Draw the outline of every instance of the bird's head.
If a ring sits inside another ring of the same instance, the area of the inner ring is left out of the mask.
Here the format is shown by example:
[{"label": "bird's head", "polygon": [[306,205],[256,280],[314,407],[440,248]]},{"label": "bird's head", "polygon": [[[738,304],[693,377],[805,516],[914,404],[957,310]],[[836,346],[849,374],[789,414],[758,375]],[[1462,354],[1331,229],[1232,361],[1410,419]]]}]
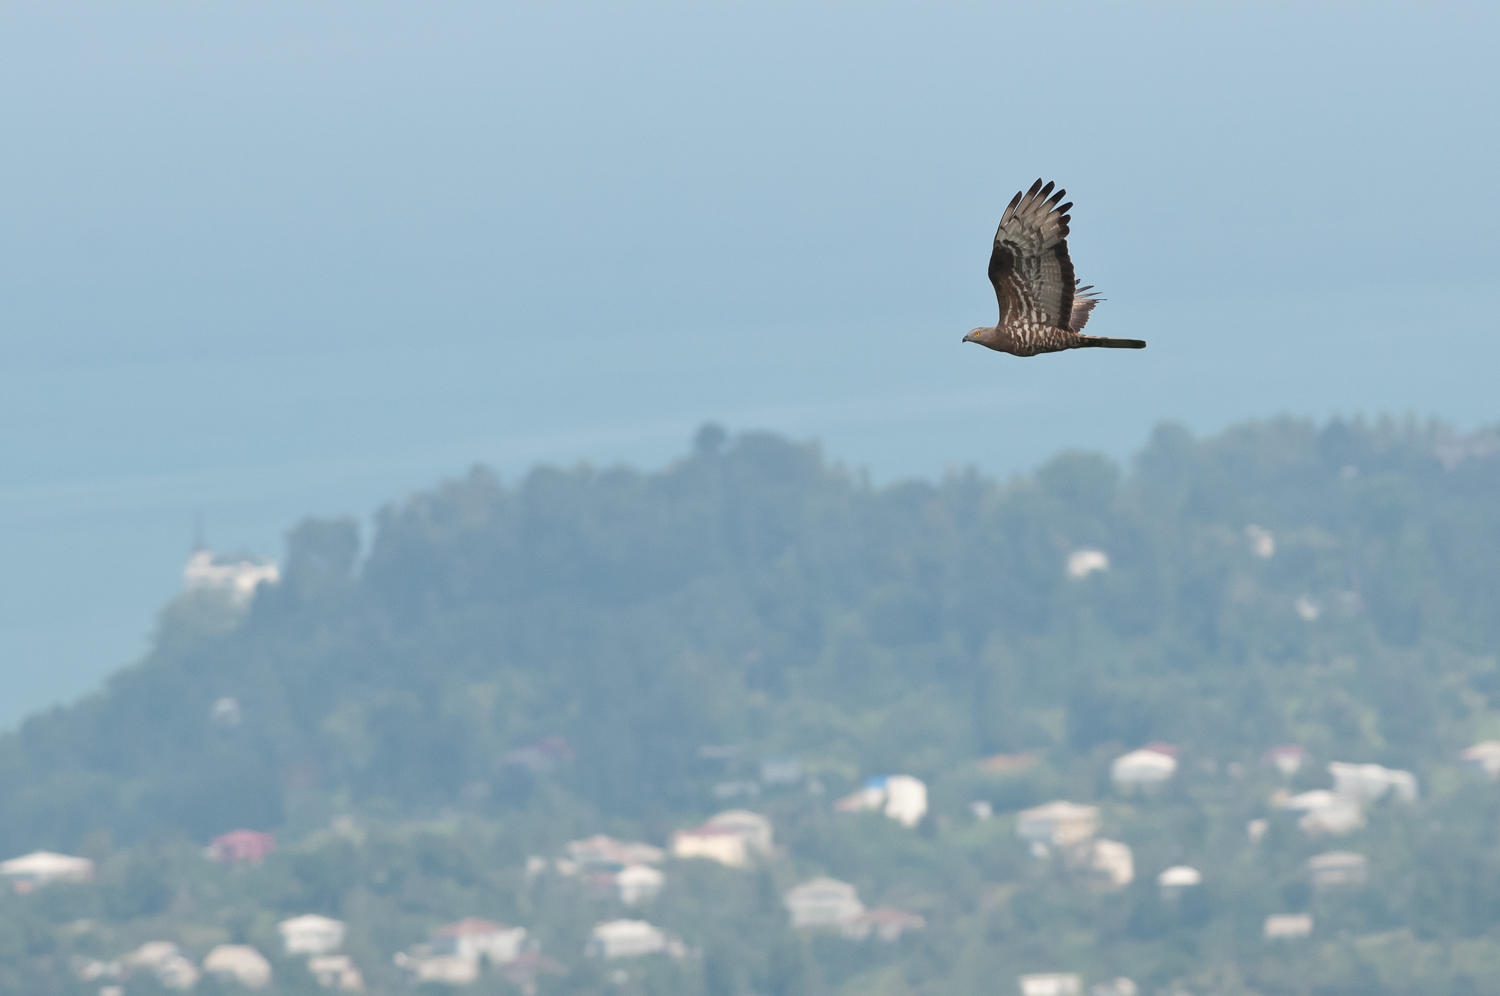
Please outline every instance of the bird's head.
[{"label": "bird's head", "polygon": [[980,342],[980,334],[991,330],[985,327],[979,327],[970,330],[962,339],[963,342]]}]

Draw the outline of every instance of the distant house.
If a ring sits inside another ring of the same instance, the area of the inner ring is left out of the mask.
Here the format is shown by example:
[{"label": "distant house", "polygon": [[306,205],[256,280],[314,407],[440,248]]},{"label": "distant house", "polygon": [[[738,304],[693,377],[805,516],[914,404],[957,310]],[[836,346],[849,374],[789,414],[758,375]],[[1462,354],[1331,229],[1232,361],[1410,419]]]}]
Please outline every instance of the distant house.
[{"label": "distant house", "polygon": [[275,584],[279,579],[279,571],[276,564],[271,562],[257,562],[244,558],[238,559],[218,557],[206,549],[199,549],[193,552],[183,572],[185,587],[189,590],[213,589],[226,591],[237,604],[245,604],[252,598],[258,585],[263,582]]},{"label": "distant house", "polygon": [[1068,846],[1090,838],[1098,831],[1099,807],[1075,804],[1062,799],[1019,812],[1016,827],[1018,835],[1036,845],[1049,846]]},{"label": "distant house", "polygon": [[619,870],[630,864],[659,864],[664,858],[665,851],[646,843],[619,841],[604,835],[597,835],[586,839],[571,842],[565,846],[569,857],[576,865],[586,868],[603,868]]},{"label": "distant house", "polygon": [[256,948],[246,945],[223,944],[212,949],[202,964],[203,972],[223,979],[231,980],[248,989],[261,989],[270,984],[272,972],[269,962]]},{"label": "distant house", "polygon": [[308,970],[322,987],[341,992],[363,992],[365,987],[362,974],[348,955],[321,955],[310,958],[307,964]]},{"label": "distant house", "polygon": [[245,862],[258,864],[268,855],[276,850],[276,840],[272,834],[245,829],[239,829],[216,837],[210,842],[205,852],[211,860],[227,863]]},{"label": "distant house", "polygon": [[1491,740],[1477,743],[1463,750],[1459,756],[1464,767],[1482,774],[1492,780],[1500,779],[1500,741]]},{"label": "distant house", "polygon": [[742,809],[723,811],[710,818],[704,825],[705,827],[729,830],[739,834],[744,840],[747,848],[750,852],[768,856],[773,852],[773,831],[771,822],[762,815]]},{"label": "distant house", "polygon": [[1306,913],[1296,914],[1274,914],[1266,917],[1263,926],[1263,936],[1267,939],[1303,938],[1310,935],[1314,924],[1312,916]]},{"label": "distant house", "polygon": [[1275,547],[1274,536],[1269,530],[1254,524],[1245,526],[1245,534],[1251,553],[1258,558],[1267,559],[1274,555]]},{"label": "distant house", "polygon": [[864,810],[881,810],[889,817],[908,827],[913,827],[925,816],[928,806],[926,784],[909,774],[872,777],[862,789],[835,802],[834,809],[841,812],[854,812]]},{"label": "distant house", "polygon": [[1110,565],[1108,556],[1103,551],[1092,548],[1081,548],[1070,553],[1066,562],[1067,575],[1073,579],[1081,579],[1092,573],[1106,571]]},{"label": "distant house", "polygon": [[626,867],[615,876],[615,885],[622,903],[632,906],[651,901],[659,894],[664,882],[664,874],[660,871],[647,865],[635,864]]},{"label": "distant house", "polygon": [[1039,973],[1017,977],[1021,996],[1079,996],[1082,989],[1080,976],[1073,973]]},{"label": "distant house", "polygon": [[1302,813],[1297,825],[1311,836],[1345,834],[1363,825],[1364,819],[1358,801],[1352,797],[1324,790],[1311,790],[1286,799],[1282,804],[1283,809]]},{"label": "distant house", "polygon": [[1199,871],[1189,866],[1180,865],[1168,868],[1159,874],[1157,881],[1162,894],[1169,897],[1178,895],[1190,888],[1200,885],[1203,877]]},{"label": "distant house", "polygon": [[1311,857],[1307,863],[1313,886],[1318,889],[1362,886],[1368,879],[1368,859],[1363,855],[1350,852],[1327,852]]},{"label": "distant house", "polygon": [[713,860],[730,867],[742,867],[748,863],[748,850],[744,837],[732,829],[705,826],[694,829],[676,831],[673,836],[672,850],[673,856],[681,859],[702,858]]},{"label": "distant house", "polygon": [[852,940],[863,941],[872,934],[881,942],[894,943],[904,932],[925,929],[925,919],[918,915],[890,908],[878,908],[861,914],[843,925],[840,929],[844,936]]},{"label": "distant house", "polygon": [[1095,886],[1106,889],[1123,888],[1134,880],[1133,854],[1130,847],[1122,842],[1100,839],[1076,845],[1074,860]]},{"label": "distant house", "polygon": [[123,959],[124,964],[129,967],[149,970],[165,988],[186,990],[195,987],[201,976],[199,970],[179,950],[176,945],[165,941],[154,941],[145,943]]},{"label": "distant house", "polygon": [[342,945],[347,928],[343,922],[315,914],[308,914],[283,921],[278,925],[278,931],[283,940],[284,952],[289,955],[296,954],[321,955],[334,952]]},{"label": "distant house", "polygon": [[38,887],[57,882],[90,882],[94,876],[94,863],[89,859],[43,851],[37,851],[26,855],[0,862],[0,875],[7,879],[16,893],[27,893]]},{"label": "distant house", "polygon": [[1090,988],[1090,996],[1138,996],[1139,990],[1137,985],[1127,977],[1118,977],[1096,984]]},{"label": "distant house", "polygon": [[668,951],[669,940],[664,932],[645,921],[623,919],[599,924],[593,929],[585,950],[588,956],[606,959],[640,956]]},{"label": "distant house", "polygon": [[478,962],[483,957],[495,964],[503,964],[513,960],[520,954],[527,935],[526,928],[508,926],[477,918],[470,917],[437,929],[432,935],[431,950],[435,955],[465,958]]},{"label": "distant house", "polygon": [[1411,772],[1395,769],[1389,769],[1377,764],[1354,764],[1334,762],[1329,764],[1328,769],[1334,780],[1333,792],[1365,802],[1377,801],[1389,793],[1397,802],[1414,803],[1418,796],[1417,780]]},{"label": "distant house", "polygon": [[1016,774],[1031,770],[1037,766],[1041,758],[1035,753],[1001,753],[984,758],[979,763],[980,770],[988,774]]},{"label": "distant house", "polygon": [[1153,788],[1169,780],[1176,771],[1178,763],[1176,758],[1164,752],[1147,748],[1143,748],[1118,757],[1111,766],[1111,777],[1117,788],[1123,791],[1132,791],[1139,788]]},{"label": "distant house", "polygon": [[1264,762],[1276,768],[1285,778],[1292,778],[1310,756],[1304,747],[1293,744],[1275,746],[1266,750],[1262,756]]},{"label": "distant house", "polygon": [[450,955],[435,955],[428,950],[426,945],[419,945],[410,952],[398,952],[393,957],[393,963],[404,972],[413,984],[432,982],[456,986],[468,985],[479,978],[480,965],[477,960]]},{"label": "distant house", "polygon": [[840,928],[852,923],[866,912],[858,897],[856,888],[850,884],[826,877],[819,877],[798,885],[785,894],[784,902],[790,914],[792,927],[809,929]]}]

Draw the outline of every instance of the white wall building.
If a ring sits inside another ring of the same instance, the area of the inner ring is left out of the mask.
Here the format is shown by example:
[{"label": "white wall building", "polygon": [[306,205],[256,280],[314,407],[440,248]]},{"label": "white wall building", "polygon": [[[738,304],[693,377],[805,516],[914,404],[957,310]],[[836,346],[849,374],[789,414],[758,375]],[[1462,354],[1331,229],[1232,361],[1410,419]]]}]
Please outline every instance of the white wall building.
[{"label": "white wall building", "polygon": [[477,918],[470,917],[437,929],[432,935],[431,950],[435,955],[465,958],[477,962],[483,957],[495,964],[504,964],[513,960],[520,954],[527,936],[526,928],[508,926]]},{"label": "white wall building", "polygon": [[1282,809],[1302,813],[1297,824],[1310,836],[1347,834],[1365,823],[1358,799],[1326,790],[1311,790],[1286,799],[1282,804]]},{"label": "white wall building", "polygon": [[734,830],[705,826],[694,829],[676,831],[673,836],[672,849],[673,856],[680,859],[705,858],[716,861],[730,867],[744,867],[748,862],[748,850],[744,837]]},{"label": "white wall building", "polygon": [[1111,766],[1111,777],[1117,788],[1123,791],[1132,791],[1138,788],[1151,788],[1161,785],[1172,777],[1178,766],[1177,759],[1165,753],[1143,748],[1118,757]]},{"label": "white wall building", "polygon": [[1477,743],[1462,751],[1459,756],[1464,767],[1478,772],[1493,780],[1500,779],[1500,741],[1491,740]]},{"label": "white wall building", "polygon": [[1165,896],[1174,896],[1201,884],[1202,876],[1199,871],[1189,866],[1181,865],[1171,867],[1160,873],[1157,880],[1159,888]]},{"label": "white wall building", "polygon": [[200,549],[193,552],[183,572],[186,589],[217,589],[227,591],[235,602],[241,604],[248,602],[253,596],[257,586],[262,582],[275,583],[279,580],[279,571],[275,563],[258,563],[248,560],[234,561],[216,557],[208,550]]},{"label": "white wall building", "polygon": [[1355,764],[1335,762],[1329,764],[1328,769],[1334,780],[1333,792],[1365,802],[1377,801],[1388,793],[1399,802],[1414,803],[1418,796],[1417,780],[1411,772],[1395,769],[1389,769],[1377,764]]},{"label": "white wall building", "polygon": [[663,849],[645,843],[620,841],[601,834],[567,844],[566,849],[572,862],[585,868],[610,867],[618,869],[630,864],[660,864],[666,855]]},{"label": "white wall building", "polygon": [[915,826],[927,812],[927,786],[920,780],[908,774],[871,777],[863,788],[835,802],[834,809],[841,812],[852,812],[864,810],[879,810],[908,827]]},{"label": "white wall building", "polygon": [[784,902],[790,914],[792,927],[810,929],[841,928],[851,923],[864,914],[865,909],[858,897],[856,888],[851,884],[826,877],[819,877],[798,885],[785,894]]},{"label": "white wall building", "polygon": [[1082,548],[1069,554],[1066,564],[1067,573],[1070,578],[1081,579],[1092,573],[1106,571],[1109,567],[1109,560],[1107,554],[1100,550],[1092,548]]},{"label": "white wall building", "polygon": [[668,947],[668,938],[661,930],[644,921],[622,919],[599,924],[593,930],[585,951],[589,956],[610,959],[651,954],[666,951]]},{"label": "white wall building", "polygon": [[0,875],[9,880],[14,890],[19,893],[28,892],[34,888],[54,882],[90,882],[94,876],[94,863],[89,859],[43,851],[37,851],[26,855],[0,862]]},{"label": "white wall building", "polygon": [[470,984],[478,979],[480,966],[477,960],[448,955],[435,955],[419,949],[427,947],[421,944],[415,953],[399,952],[393,956],[393,963],[405,973],[413,984],[435,982],[458,986]]},{"label": "white wall building", "polygon": [[286,954],[299,954],[320,955],[334,952],[342,945],[347,928],[343,922],[315,914],[308,914],[282,921],[278,926]]},{"label": "white wall building", "polygon": [[145,943],[123,959],[125,965],[135,968],[142,968],[151,971],[165,988],[186,990],[194,987],[202,976],[190,960],[181,954],[175,944],[163,941],[154,941]]},{"label": "white wall building", "polygon": [[1133,854],[1130,847],[1122,842],[1100,839],[1084,846],[1087,854],[1086,869],[1096,885],[1107,889],[1122,888],[1134,880]]},{"label": "white wall building", "polygon": [[1314,924],[1313,917],[1306,912],[1296,914],[1274,914],[1266,917],[1263,926],[1263,936],[1267,939],[1278,939],[1307,937],[1311,934]]},{"label": "white wall building", "polygon": [[621,900],[626,905],[633,906],[652,901],[659,893],[664,883],[664,874],[659,870],[640,863],[628,866],[616,875],[615,884]]},{"label": "white wall building", "polygon": [[272,971],[269,962],[256,948],[246,945],[223,944],[212,949],[202,964],[203,971],[221,978],[232,980],[249,989],[262,989],[271,983]]},{"label": "white wall building", "polygon": [[747,810],[735,809],[719,813],[709,819],[703,826],[719,829],[726,829],[741,834],[750,852],[768,856],[773,852],[773,831],[771,822],[764,816]]},{"label": "white wall building", "polygon": [[309,971],[323,988],[330,989],[341,992],[363,992],[365,987],[362,974],[348,955],[322,955],[309,958],[307,965]]},{"label": "white wall building", "polygon": [[1067,846],[1089,839],[1098,831],[1099,807],[1076,804],[1061,799],[1022,811],[1017,816],[1016,828],[1018,835],[1036,845],[1051,846]]},{"label": "white wall building", "polygon": [[1308,859],[1307,865],[1315,888],[1322,889],[1345,887],[1359,887],[1368,880],[1368,859],[1363,855],[1350,852],[1327,852]]},{"label": "white wall building", "polygon": [[1038,973],[1017,977],[1021,996],[1079,996],[1082,989],[1080,976],[1073,973]]}]

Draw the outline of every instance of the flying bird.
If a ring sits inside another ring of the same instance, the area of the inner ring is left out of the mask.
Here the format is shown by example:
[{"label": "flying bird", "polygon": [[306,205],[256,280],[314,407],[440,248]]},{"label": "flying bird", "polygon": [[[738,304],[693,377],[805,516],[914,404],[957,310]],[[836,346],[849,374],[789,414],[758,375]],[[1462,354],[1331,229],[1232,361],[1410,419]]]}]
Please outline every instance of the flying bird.
[{"label": "flying bird", "polygon": [[1067,248],[1071,203],[1059,204],[1066,192],[1038,179],[1027,191],[1017,193],[1005,210],[996,233],[988,273],[999,303],[999,320],[996,326],[971,329],[962,341],[978,343],[990,349],[1024,357],[1043,353],[1090,347],[1144,349],[1146,341],[1080,334],[1100,299],[1091,285],[1079,286]]}]

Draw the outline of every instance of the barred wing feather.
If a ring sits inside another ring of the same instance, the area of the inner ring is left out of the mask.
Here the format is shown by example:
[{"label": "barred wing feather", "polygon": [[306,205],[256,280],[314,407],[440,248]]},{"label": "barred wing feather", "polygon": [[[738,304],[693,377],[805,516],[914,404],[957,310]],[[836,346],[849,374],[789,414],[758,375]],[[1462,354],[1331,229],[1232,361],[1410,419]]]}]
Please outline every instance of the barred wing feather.
[{"label": "barred wing feather", "polygon": [[1066,192],[1038,179],[1027,192],[1016,194],[1005,211],[996,234],[988,274],[995,288],[1000,312],[999,327],[1022,323],[1068,327],[1072,320],[1076,280],[1066,244],[1071,203],[1058,205]]}]

